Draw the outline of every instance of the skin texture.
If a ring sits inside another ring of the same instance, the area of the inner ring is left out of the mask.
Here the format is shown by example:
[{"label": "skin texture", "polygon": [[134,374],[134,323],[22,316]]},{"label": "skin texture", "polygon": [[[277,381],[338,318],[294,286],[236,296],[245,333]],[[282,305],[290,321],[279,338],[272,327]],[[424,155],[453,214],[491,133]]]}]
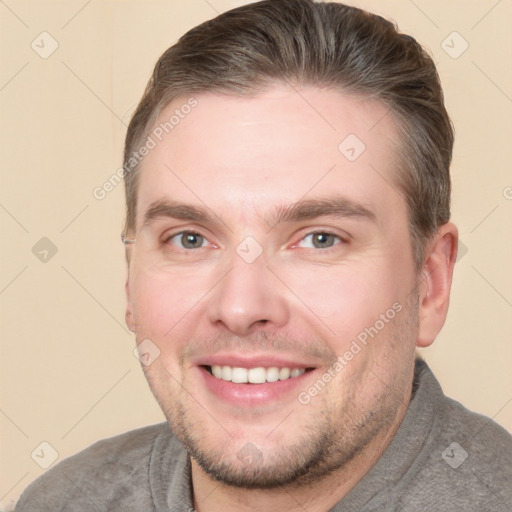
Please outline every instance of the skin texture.
[{"label": "skin texture", "polygon": [[[197,95],[197,106],[147,155],[141,165],[137,212],[136,243],[129,247],[126,320],[139,342],[148,339],[159,348],[160,356],[144,368],[149,384],[174,431],[191,452],[195,510],[296,510],[298,502],[311,511],[330,509],[364,476],[390,442],[405,413],[410,398],[416,346],[429,346],[445,322],[457,243],[457,229],[450,223],[443,225],[428,246],[422,273],[416,275],[409,235],[406,202],[394,183],[399,145],[393,118],[380,103],[317,87],[292,88],[279,85],[251,99],[210,93]],[[253,386],[248,396],[225,399],[206,384],[211,377],[201,365],[213,357],[230,362],[237,358],[247,360],[291,361],[311,369],[280,393],[260,397]],[[372,212],[374,216],[329,214],[276,221],[276,214],[299,202],[346,198]],[[143,227],[144,217],[156,202],[165,200],[204,209],[211,219],[158,217]],[[365,329],[378,325],[377,331],[339,370],[333,366]],[[351,133],[364,142],[365,150],[352,162],[337,147]],[[305,404],[297,398],[330,370],[332,379]],[[198,248],[184,248],[179,232],[186,230],[203,235]],[[315,246],[311,232],[333,233],[327,248]],[[165,120],[188,98],[177,98],[165,109],[157,123]],[[255,254],[262,253],[249,264],[243,256]],[[377,324],[381,314],[389,321]]]}]

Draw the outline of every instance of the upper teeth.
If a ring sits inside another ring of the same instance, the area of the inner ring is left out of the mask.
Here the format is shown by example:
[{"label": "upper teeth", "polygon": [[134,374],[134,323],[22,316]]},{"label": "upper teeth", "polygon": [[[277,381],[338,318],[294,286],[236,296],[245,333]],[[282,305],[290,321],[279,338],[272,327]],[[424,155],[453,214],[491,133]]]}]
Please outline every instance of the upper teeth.
[{"label": "upper teeth", "polygon": [[306,369],[292,368],[288,368],[268,367],[270,368],[258,367],[249,369],[245,368],[227,366],[213,365],[211,368],[213,374],[216,378],[235,383],[247,383],[260,384],[266,382],[275,382],[279,380],[284,380],[302,375]]}]

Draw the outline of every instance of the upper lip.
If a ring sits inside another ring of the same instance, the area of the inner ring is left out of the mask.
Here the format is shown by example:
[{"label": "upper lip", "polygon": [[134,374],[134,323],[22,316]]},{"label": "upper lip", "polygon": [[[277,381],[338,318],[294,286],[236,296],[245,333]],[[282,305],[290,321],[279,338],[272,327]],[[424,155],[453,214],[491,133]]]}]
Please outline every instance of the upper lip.
[{"label": "upper lip", "polygon": [[311,362],[301,361],[284,355],[274,354],[245,355],[241,354],[223,353],[219,353],[197,358],[192,362],[198,366],[225,366],[245,368],[252,368],[263,367],[268,368],[272,367],[285,368],[294,368],[303,369],[314,368],[318,365]]}]

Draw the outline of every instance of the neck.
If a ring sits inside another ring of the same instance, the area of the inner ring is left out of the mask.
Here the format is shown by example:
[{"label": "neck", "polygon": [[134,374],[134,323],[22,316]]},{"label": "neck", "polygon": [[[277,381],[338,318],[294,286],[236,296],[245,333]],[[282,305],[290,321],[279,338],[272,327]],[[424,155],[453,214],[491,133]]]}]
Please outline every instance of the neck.
[{"label": "neck", "polygon": [[404,400],[393,421],[385,431],[381,431],[365,448],[338,470],[320,479],[312,484],[302,486],[291,484],[273,489],[248,489],[232,487],[214,480],[208,475],[192,460],[192,481],[194,493],[194,509],[198,512],[212,512],[220,510],[224,512],[266,512],[276,510],[283,512],[297,510],[298,505],[309,512],[324,512],[330,509],[343,498],[359,483],[380,457],[392,440],[407,410],[408,401]]}]

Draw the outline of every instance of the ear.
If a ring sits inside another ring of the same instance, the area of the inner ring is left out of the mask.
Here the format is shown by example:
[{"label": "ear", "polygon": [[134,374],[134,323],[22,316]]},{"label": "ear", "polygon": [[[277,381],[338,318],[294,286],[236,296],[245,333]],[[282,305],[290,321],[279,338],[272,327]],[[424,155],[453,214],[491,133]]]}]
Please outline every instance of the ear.
[{"label": "ear", "polygon": [[417,347],[426,347],[432,344],[445,322],[448,310],[453,271],[457,255],[458,231],[455,225],[450,222],[441,226],[432,240],[426,247],[419,293],[419,329],[417,343]]},{"label": "ear", "polygon": [[125,285],[126,299],[126,305],[125,320],[126,324],[131,332],[136,333],[135,324],[130,296],[130,292],[129,273],[128,274]]}]

